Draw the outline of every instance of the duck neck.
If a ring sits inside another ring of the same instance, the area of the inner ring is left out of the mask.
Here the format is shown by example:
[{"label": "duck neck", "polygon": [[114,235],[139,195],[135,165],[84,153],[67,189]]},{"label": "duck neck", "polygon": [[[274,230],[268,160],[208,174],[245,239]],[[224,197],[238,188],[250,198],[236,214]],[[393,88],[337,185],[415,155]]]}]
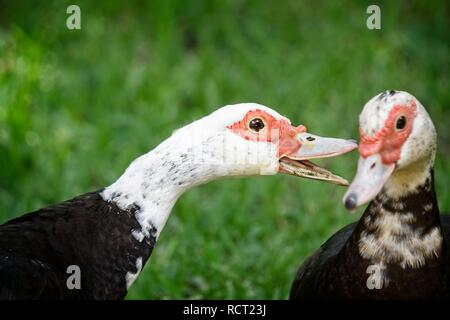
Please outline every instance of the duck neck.
[{"label": "duck neck", "polygon": [[204,183],[224,173],[220,166],[214,164],[221,162],[213,160],[214,154],[205,142],[201,143],[186,140],[186,136],[180,132],[175,134],[148,153],[143,155],[132,162],[121,177],[115,182],[104,190],[101,195],[105,201],[113,202],[121,209],[133,213],[140,225],[142,230],[133,230],[133,236],[140,242],[145,237],[157,239],[166,222],[175,203],[182,194],[194,186]]},{"label": "duck neck", "polygon": [[409,180],[407,172],[400,172],[393,176],[380,193],[370,204],[365,211],[353,235],[353,239],[360,256],[373,262],[383,264],[395,264],[403,268],[419,268],[433,260],[441,259],[443,239],[440,223],[439,210],[434,188],[434,178],[433,169],[430,167],[422,174],[409,173]]}]

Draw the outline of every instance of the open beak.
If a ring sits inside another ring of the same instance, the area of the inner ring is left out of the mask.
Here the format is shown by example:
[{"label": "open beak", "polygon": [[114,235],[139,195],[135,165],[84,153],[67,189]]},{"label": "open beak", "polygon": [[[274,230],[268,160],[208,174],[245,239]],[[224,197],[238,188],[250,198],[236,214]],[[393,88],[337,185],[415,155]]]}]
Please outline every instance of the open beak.
[{"label": "open beak", "polygon": [[378,154],[374,154],[366,158],[360,157],[358,164],[357,173],[346,193],[343,199],[343,203],[348,210],[355,210],[356,208],[373,200],[380,191],[395,169],[395,165],[394,163],[386,165],[382,163],[381,156]]},{"label": "open beak", "polygon": [[304,132],[296,134],[295,138],[300,142],[300,148],[296,151],[286,155],[281,155],[279,162],[279,172],[306,178],[331,182],[339,185],[348,186],[349,184],[347,180],[323,168],[316,165],[309,161],[311,159],[325,158],[338,156],[350,152],[358,147],[357,143],[353,140],[321,137]]}]

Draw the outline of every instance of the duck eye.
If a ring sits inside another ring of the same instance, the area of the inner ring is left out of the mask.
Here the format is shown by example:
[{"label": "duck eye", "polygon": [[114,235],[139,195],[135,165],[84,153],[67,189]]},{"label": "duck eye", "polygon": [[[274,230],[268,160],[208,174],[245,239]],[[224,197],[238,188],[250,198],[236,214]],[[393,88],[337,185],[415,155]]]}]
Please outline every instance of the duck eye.
[{"label": "duck eye", "polygon": [[397,130],[401,130],[405,128],[406,124],[406,118],[405,116],[401,116],[397,119],[396,124],[396,128]]},{"label": "duck eye", "polygon": [[254,118],[256,119],[252,119],[249,123],[249,128],[254,131],[257,132],[258,132],[263,129],[265,125],[263,120],[259,118]]}]

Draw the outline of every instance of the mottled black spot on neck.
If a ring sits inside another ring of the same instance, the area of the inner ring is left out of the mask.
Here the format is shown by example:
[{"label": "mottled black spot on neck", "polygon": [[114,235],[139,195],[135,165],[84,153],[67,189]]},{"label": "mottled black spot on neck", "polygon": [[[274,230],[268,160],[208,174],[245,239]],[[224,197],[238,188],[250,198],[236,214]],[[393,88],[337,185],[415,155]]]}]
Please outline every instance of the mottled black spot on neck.
[{"label": "mottled black spot on neck", "polygon": [[113,192],[111,195],[111,201],[112,201],[120,197],[122,194],[121,192]]},{"label": "mottled black spot on neck", "polygon": [[434,187],[434,171],[431,169],[428,177],[423,184],[420,185],[408,194],[398,199],[394,199],[388,196],[388,194],[383,191],[371,202],[365,211],[363,217],[368,219],[368,221],[372,221],[379,215],[381,210],[393,214],[401,216],[412,215],[413,217],[409,223],[410,226],[414,229],[419,229],[423,230],[423,233],[427,233],[430,229],[440,225],[439,218],[439,210]]},{"label": "mottled black spot on neck", "polygon": [[137,213],[139,213],[141,211],[141,207],[138,204],[134,203],[130,205],[128,209],[129,212],[134,215]]},{"label": "mottled black spot on neck", "polygon": [[422,237],[429,234],[433,229],[438,228],[442,230],[440,220],[440,216],[434,186],[434,174],[432,168],[428,177],[424,183],[416,188],[414,191],[398,199],[392,199],[387,194],[382,191],[369,205],[364,212],[347,243],[345,251],[352,256],[360,257],[359,250],[359,243],[362,236],[372,236],[376,238],[380,238],[386,230],[380,230],[380,223],[379,219],[386,214],[398,216],[398,221],[405,226],[406,233],[398,233],[393,229],[391,233],[395,241],[400,242],[404,241],[414,233],[414,236]]}]

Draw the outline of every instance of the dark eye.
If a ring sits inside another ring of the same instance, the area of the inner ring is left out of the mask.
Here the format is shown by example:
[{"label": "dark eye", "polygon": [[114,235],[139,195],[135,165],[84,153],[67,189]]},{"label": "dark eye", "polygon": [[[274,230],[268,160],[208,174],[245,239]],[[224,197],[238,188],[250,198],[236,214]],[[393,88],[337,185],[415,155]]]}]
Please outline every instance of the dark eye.
[{"label": "dark eye", "polygon": [[263,120],[259,118],[254,118],[256,119],[252,119],[249,123],[249,128],[256,132],[258,132],[263,129],[265,125]]},{"label": "dark eye", "polygon": [[406,124],[407,120],[406,122],[406,117],[404,116],[400,116],[397,120],[396,124],[396,128],[397,130],[401,130],[405,128]]}]

